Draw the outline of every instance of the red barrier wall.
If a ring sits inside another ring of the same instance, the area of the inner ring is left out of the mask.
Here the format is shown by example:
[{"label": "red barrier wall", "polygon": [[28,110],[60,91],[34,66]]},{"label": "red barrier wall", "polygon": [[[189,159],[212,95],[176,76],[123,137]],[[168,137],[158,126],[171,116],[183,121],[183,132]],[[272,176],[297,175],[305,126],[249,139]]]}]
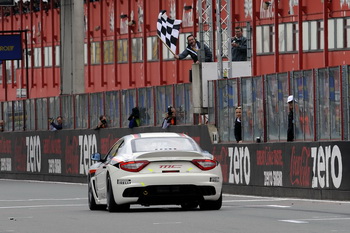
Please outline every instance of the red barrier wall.
[{"label": "red barrier wall", "polygon": [[[203,149],[212,153],[222,166],[224,181],[224,191],[228,193],[280,196],[291,196],[307,198],[327,199],[350,200],[350,157],[346,152],[350,151],[350,142],[319,142],[301,143],[297,142],[287,143],[224,144],[211,144],[208,128],[204,125],[200,126],[172,126],[169,131],[189,134],[200,144]],[[141,127],[132,129],[75,130],[66,130],[51,132],[17,132],[0,134],[0,178],[30,179],[75,182],[86,182],[87,169],[92,163],[89,156],[95,152],[106,153],[112,144],[125,134],[145,132],[151,132],[162,131],[157,127]]]}]

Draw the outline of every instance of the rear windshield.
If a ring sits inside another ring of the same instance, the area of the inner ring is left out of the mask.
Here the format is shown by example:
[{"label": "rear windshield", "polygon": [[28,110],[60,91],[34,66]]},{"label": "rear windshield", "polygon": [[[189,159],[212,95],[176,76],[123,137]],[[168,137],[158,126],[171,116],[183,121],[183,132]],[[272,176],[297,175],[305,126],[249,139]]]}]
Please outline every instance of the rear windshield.
[{"label": "rear windshield", "polygon": [[194,142],[187,138],[139,138],[133,140],[132,143],[133,152],[142,152],[163,151],[199,151],[198,147]]}]

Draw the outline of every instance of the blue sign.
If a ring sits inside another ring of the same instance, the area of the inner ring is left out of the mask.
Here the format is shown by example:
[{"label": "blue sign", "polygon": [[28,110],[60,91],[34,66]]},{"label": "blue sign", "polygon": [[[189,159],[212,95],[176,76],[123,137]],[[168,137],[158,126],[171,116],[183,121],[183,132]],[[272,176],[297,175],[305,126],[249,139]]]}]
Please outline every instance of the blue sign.
[{"label": "blue sign", "polygon": [[19,34],[15,34],[13,35],[0,35],[0,60],[22,60],[22,50],[21,35]]}]

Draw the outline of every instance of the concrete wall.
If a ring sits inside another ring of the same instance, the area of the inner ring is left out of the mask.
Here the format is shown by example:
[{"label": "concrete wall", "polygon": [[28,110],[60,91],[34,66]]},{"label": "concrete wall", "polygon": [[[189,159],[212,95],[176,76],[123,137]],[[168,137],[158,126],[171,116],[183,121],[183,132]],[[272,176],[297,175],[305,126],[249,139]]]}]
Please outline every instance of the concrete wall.
[{"label": "concrete wall", "polygon": [[61,3],[61,11],[60,15],[61,35],[60,53],[61,62],[60,60],[61,68],[61,87],[60,94],[79,94],[85,92],[84,59],[84,1],[78,0],[63,0]]}]

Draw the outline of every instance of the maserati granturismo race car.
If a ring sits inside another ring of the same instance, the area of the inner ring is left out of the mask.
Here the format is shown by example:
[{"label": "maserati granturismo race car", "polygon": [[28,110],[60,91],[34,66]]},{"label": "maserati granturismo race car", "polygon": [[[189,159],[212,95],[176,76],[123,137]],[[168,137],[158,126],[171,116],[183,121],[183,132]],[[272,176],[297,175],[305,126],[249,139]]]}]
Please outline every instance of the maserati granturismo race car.
[{"label": "maserati granturismo race car", "polygon": [[193,209],[199,207],[206,210],[217,210],[221,208],[222,202],[222,173],[220,165],[209,152],[203,151],[192,138],[184,134],[165,132],[158,133],[146,133],[127,135],[118,140],[104,157],[98,153],[92,154],[91,159],[96,162],[89,168],[88,183],[88,198],[90,210],[106,209],[111,212],[129,210],[131,204],[139,204],[144,206],[157,205],[179,205],[185,209]]}]

